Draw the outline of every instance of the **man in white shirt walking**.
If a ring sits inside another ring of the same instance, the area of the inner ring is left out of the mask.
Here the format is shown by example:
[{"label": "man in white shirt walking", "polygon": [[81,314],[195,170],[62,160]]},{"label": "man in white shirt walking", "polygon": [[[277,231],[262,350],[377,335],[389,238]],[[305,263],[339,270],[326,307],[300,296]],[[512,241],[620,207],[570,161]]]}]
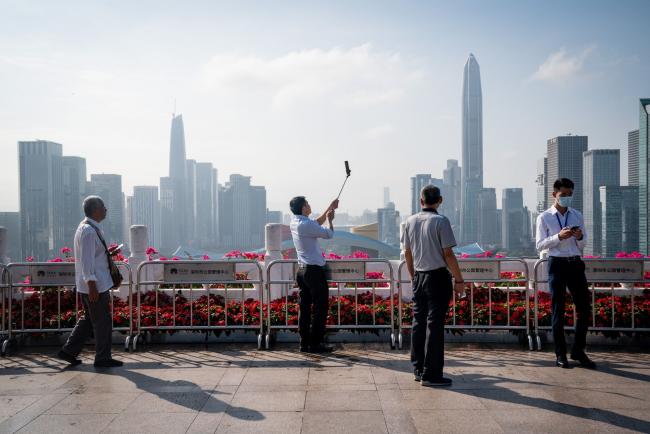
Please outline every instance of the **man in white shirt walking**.
[{"label": "man in white shirt walking", "polygon": [[570,207],[573,195],[574,184],[569,178],[562,178],[555,181],[552,194],[555,199],[554,205],[537,217],[536,246],[538,251],[548,250],[548,280],[552,298],[552,326],[557,366],[566,369],[571,368],[566,355],[567,351],[565,338],[564,325],[566,290],[568,288],[572,296],[577,316],[574,344],[571,353],[571,359],[578,361],[581,366],[594,370],[597,366],[585,353],[587,331],[591,314],[590,295],[585,274],[585,265],[581,258],[582,251],[586,243],[586,233],[582,214],[577,210]]},{"label": "man in white shirt walking", "polygon": [[57,356],[75,366],[82,362],[77,358],[92,330],[95,340],[96,352],[94,367],[117,367],[122,366],[123,362],[113,359],[111,353],[112,319],[110,308],[110,296],[109,291],[113,286],[113,281],[109,269],[107,249],[99,224],[106,218],[107,210],[102,199],[97,196],[88,196],[83,203],[84,213],[86,217],[80,224],[75,234],[74,243],[76,289],[81,295],[85,315],[79,319],[67,341]]}]

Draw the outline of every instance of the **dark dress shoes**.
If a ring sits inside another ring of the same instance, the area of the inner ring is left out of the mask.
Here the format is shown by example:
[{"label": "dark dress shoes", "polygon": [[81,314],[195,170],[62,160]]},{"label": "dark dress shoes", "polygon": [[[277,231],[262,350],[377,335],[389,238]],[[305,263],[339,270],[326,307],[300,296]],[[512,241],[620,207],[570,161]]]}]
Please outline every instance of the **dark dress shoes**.
[{"label": "dark dress shoes", "polygon": [[320,344],[318,345],[309,347],[309,352],[312,353],[330,353],[334,350],[333,347]]},{"label": "dark dress shoes", "polygon": [[443,377],[437,378],[429,378],[425,375],[423,375],[421,381],[421,385],[427,387],[447,387],[452,385],[452,380],[448,378]]},{"label": "dark dress shoes", "polygon": [[422,380],[422,372],[420,369],[416,368],[414,370],[414,381],[419,382]]},{"label": "dark dress shoes", "polygon": [[118,360],[112,359],[110,359],[106,360],[95,361],[93,366],[100,368],[108,368],[119,367],[123,366],[123,362]]},{"label": "dark dress shoes", "polygon": [[63,360],[70,364],[71,366],[75,366],[81,364],[82,360],[78,359],[70,354],[62,350],[60,351],[59,351],[57,355],[59,359]]},{"label": "dark dress shoes", "polygon": [[556,366],[557,366],[564,369],[571,369],[571,365],[570,365],[568,360],[566,356],[565,355],[563,356],[557,356],[556,362]]},{"label": "dark dress shoes", "polygon": [[583,354],[571,354],[571,359],[579,362],[580,366],[589,369],[596,369],[596,363],[591,360],[586,354],[582,353]]}]

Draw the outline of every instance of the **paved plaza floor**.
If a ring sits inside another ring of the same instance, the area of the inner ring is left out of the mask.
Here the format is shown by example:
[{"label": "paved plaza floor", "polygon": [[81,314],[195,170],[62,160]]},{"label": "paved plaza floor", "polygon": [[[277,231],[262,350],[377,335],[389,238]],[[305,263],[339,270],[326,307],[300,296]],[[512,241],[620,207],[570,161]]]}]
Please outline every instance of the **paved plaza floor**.
[{"label": "paved plaza floor", "polygon": [[115,355],[126,362],[124,368],[101,370],[92,367],[92,351],[83,353],[84,365],[69,369],[53,357],[57,348],[19,348],[0,361],[0,432],[92,433],[96,432],[251,433],[355,433],[542,432],[650,432],[650,354],[615,351],[595,351],[590,353],[599,365],[597,372],[579,368],[564,370],[554,367],[554,356],[548,352],[530,352],[517,347],[450,345],[447,350],[446,374],[454,380],[453,386],[444,390],[425,388],[414,382],[406,351],[392,351],[382,344],[339,344],[337,353],[327,356],[305,355],[284,344],[272,351],[255,351],[250,344],[211,346],[150,346],[144,351],[131,354],[117,351]]}]

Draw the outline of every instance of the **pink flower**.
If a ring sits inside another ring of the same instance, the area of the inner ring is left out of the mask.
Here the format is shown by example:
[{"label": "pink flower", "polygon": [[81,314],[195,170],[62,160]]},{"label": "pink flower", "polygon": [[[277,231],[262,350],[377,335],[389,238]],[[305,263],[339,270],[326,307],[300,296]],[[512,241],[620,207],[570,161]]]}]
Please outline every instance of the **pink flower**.
[{"label": "pink flower", "polygon": [[145,253],[148,255],[158,254],[158,251],[153,247],[148,247]]},{"label": "pink flower", "polygon": [[29,256],[25,258],[25,261],[28,262],[32,262],[34,261],[34,257],[33,256]]},{"label": "pink flower", "polygon": [[176,261],[180,260],[180,258],[179,258],[175,256],[171,258],[171,260]]},{"label": "pink flower", "polygon": [[204,260],[210,260],[210,256],[206,254],[204,254],[202,258]]},{"label": "pink flower", "polygon": [[71,253],[72,250],[68,247],[67,246],[62,248],[61,247],[61,251],[60,249],[61,254],[66,255],[70,253]]},{"label": "pink flower", "polygon": [[63,262],[63,259],[59,257],[56,257],[56,258],[48,260],[47,262],[52,262],[56,263]]}]

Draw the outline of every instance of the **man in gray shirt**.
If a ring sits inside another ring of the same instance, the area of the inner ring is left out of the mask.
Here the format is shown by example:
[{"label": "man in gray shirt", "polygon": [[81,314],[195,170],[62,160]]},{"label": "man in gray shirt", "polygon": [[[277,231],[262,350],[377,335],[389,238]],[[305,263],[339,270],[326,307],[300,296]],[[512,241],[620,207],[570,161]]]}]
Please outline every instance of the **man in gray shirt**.
[{"label": "man in gray shirt", "polygon": [[[414,366],[415,381],[420,381],[422,386],[451,386],[452,380],[443,377],[444,353],[444,326],[453,290],[461,294],[464,290],[464,284],[458,263],[452,249],[456,243],[449,220],[436,212],[442,201],[439,187],[429,185],[422,188],[420,200],[422,211],[408,218],[402,239],[407,267],[412,280],[413,294],[413,317],[411,343],[411,361]],[[452,273],[456,283],[452,285]]]}]

